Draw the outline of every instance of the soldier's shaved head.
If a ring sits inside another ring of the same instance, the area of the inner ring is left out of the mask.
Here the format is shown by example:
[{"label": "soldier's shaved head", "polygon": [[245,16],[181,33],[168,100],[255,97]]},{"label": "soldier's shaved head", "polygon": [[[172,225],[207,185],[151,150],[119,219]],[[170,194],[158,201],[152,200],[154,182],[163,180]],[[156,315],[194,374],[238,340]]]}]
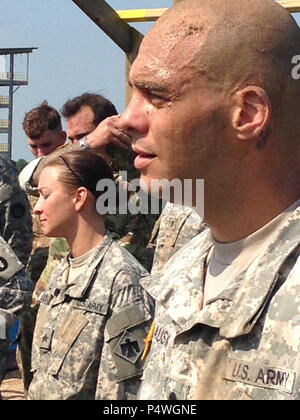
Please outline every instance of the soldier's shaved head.
[{"label": "soldier's shaved head", "polygon": [[160,43],[169,56],[171,61],[178,53],[180,48],[182,53],[185,47],[195,55],[188,63],[183,61],[182,65],[197,66],[198,73],[206,77],[207,81],[219,89],[236,88],[251,84],[257,84],[264,88],[272,101],[278,101],[290,83],[293,83],[295,95],[299,90],[298,84],[294,83],[291,76],[292,65],[291,61],[293,56],[299,54],[300,48],[300,31],[295,21],[285,9],[272,0],[198,0],[184,0],[170,9],[159,19],[154,27],[148,34],[150,37],[159,33]]},{"label": "soldier's shaved head", "polygon": [[[293,79],[293,57],[300,54],[300,31],[295,21],[284,8],[272,0],[184,0],[171,8],[160,18],[143,39],[138,55],[131,68],[130,79],[133,89],[132,99],[122,118],[124,128],[130,130],[134,143],[134,151],[140,155],[136,162],[141,172],[141,178],[150,186],[151,179],[205,179],[205,220],[220,241],[235,238],[242,234],[243,226],[237,226],[236,232],[231,236],[232,224],[225,233],[226,220],[239,219],[241,213],[250,220],[245,225],[245,236],[278,214],[299,196],[300,158],[300,82]],[[259,216],[256,202],[258,196],[262,197]],[[251,209],[257,213],[251,219]]]}]

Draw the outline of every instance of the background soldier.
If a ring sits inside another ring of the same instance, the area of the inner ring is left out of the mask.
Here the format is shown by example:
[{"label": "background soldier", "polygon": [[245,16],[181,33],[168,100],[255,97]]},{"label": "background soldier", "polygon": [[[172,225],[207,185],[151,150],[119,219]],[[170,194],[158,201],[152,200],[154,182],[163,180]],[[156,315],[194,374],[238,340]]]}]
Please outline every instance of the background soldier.
[{"label": "background soldier", "polygon": [[11,247],[14,251],[22,263],[26,266],[32,247],[32,225],[29,204],[25,193],[20,187],[18,180],[18,174],[16,166],[14,162],[5,158],[0,158],[0,234]]},{"label": "background soldier", "polygon": [[167,202],[162,212],[153,229],[151,238],[147,247],[155,250],[151,274],[156,274],[161,271],[167,262],[179,249],[193,238],[204,230],[206,226],[197,212],[191,208]]},{"label": "background soldier", "polygon": [[[32,248],[32,224],[29,204],[25,193],[20,187],[18,180],[18,174],[16,166],[14,162],[5,158],[0,158],[0,234],[13,250],[23,265],[26,265]],[[6,357],[3,356],[2,366],[6,365],[2,369],[2,374],[6,372],[7,354]],[[6,347],[8,351],[10,341],[2,340],[2,346]],[[14,352],[12,352],[11,368],[15,365]]]},{"label": "background soldier", "polygon": [[24,267],[15,254],[1,236],[0,239],[0,385],[7,370],[7,357],[9,344],[8,335],[8,330],[15,324],[22,309],[25,305],[30,304],[32,288],[32,284],[26,275]]}]

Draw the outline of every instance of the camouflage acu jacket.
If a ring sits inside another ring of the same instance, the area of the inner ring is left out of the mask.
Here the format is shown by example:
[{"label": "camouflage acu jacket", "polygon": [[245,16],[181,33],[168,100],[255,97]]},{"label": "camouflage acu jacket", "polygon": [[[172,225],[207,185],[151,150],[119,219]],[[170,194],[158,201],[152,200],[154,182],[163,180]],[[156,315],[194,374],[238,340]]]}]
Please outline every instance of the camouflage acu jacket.
[{"label": "camouflage acu jacket", "polygon": [[[10,247],[0,235],[0,316],[5,318],[6,330],[12,327],[17,318],[21,310],[26,304],[30,304],[33,285],[26,275],[24,267]],[[3,338],[3,330],[0,338]]]},{"label": "camouflage acu jacket", "polygon": [[205,225],[196,211],[188,207],[173,204],[168,201],[155,225],[152,234],[152,235],[147,247],[150,248],[155,248],[153,264],[151,271],[151,274],[157,274],[164,266],[171,256],[189,241],[205,229],[207,225]]},{"label": "camouflage acu jacket", "polygon": [[0,158],[0,234],[10,246],[24,265],[26,265],[31,251],[33,235],[32,234],[32,224],[29,204],[25,193],[21,188],[18,182],[18,176],[16,166],[14,162],[8,159]]},{"label": "camouflage acu jacket", "polygon": [[139,278],[148,274],[131,255],[112,240],[108,233],[97,252],[93,261],[81,276],[71,284],[58,288],[58,280],[69,267],[68,259],[63,260],[53,273],[48,290],[42,294],[33,343],[32,366],[34,377],[29,389],[29,399],[135,399],[139,387],[142,367],[140,358],[144,345],[144,341],[153,311],[152,301],[139,285]]},{"label": "camouflage acu jacket", "polygon": [[24,267],[15,254],[0,235],[0,384],[6,371],[6,360],[8,348],[8,331],[13,325],[15,323],[20,312],[26,304],[30,304],[32,289],[32,284],[26,275]]},{"label": "camouflage acu jacket", "polygon": [[203,231],[170,259],[160,277],[150,277],[143,279],[142,284],[156,301],[155,328],[150,352],[147,358],[139,398],[144,399],[252,399],[262,400],[300,399],[300,244],[300,207],[298,207],[283,228],[276,233],[276,238],[255,261],[250,261],[247,269],[232,280],[229,287],[217,297],[209,302],[201,309],[206,257],[212,245],[209,230]]}]

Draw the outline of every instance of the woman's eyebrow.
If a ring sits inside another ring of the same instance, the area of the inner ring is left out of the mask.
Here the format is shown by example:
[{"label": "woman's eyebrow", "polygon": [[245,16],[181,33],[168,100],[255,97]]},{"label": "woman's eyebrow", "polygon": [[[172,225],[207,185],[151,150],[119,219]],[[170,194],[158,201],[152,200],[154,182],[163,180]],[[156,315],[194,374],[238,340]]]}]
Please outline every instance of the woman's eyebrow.
[{"label": "woman's eyebrow", "polygon": [[42,186],[43,187],[37,188],[37,191],[40,192],[38,193],[43,192],[43,190],[46,190],[50,188],[46,187]]}]

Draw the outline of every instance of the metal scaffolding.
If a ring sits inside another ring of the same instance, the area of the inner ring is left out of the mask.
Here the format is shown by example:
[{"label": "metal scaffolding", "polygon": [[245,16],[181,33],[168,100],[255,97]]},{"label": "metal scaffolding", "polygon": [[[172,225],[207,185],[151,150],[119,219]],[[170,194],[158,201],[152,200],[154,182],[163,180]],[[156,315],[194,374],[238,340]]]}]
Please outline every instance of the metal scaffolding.
[{"label": "metal scaffolding", "polygon": [[[0,119],[0,133],[7,134],[7,142],[3,143],[0,143],[0,153],[8,155],[11,159],[12,151],[12,131],[13,109],[13,100],[14,88],[15,86],[19,87],[23,85],[28,85],[29,63],[29,55],[35,48],[0,48],[0,56],[7,56],[9,59],[8,71],[0,71],[0,88],[8,88],[8,95],[0,95],[0,108],[8,110],[8,119]],[[27,54],[27,67],[25,72],[15,72],[15,56],[19,54]]]}]

